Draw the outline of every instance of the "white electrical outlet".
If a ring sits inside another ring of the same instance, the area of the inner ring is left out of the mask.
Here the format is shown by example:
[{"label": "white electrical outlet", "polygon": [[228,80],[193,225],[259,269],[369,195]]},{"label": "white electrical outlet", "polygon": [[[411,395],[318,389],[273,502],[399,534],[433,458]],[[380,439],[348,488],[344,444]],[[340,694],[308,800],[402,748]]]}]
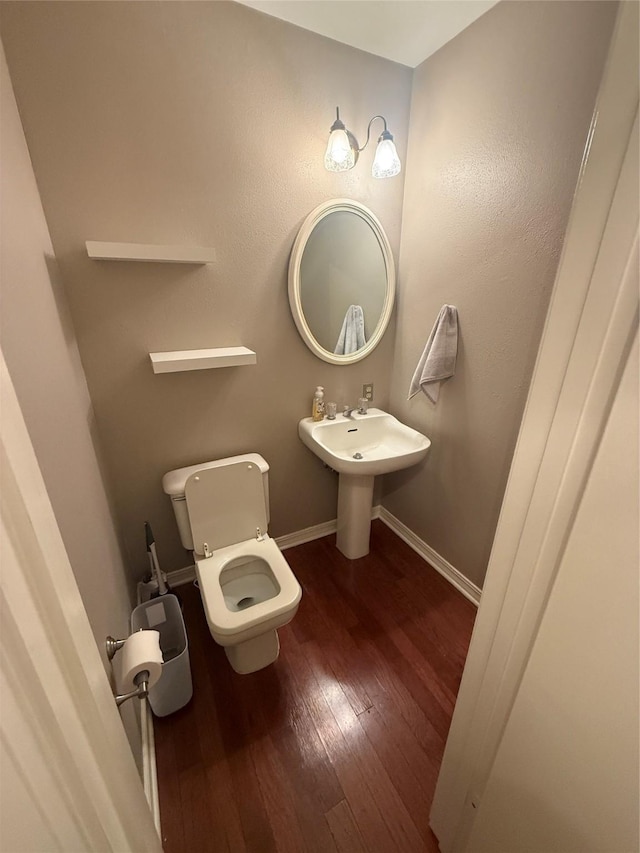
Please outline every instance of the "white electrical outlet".
[{"label": "white electrical outlet", "polygon": [[367,399],[369,402],[373,401],[373,391],[374,387],[373,383],[365,383],[362,387],[362,397]]}]

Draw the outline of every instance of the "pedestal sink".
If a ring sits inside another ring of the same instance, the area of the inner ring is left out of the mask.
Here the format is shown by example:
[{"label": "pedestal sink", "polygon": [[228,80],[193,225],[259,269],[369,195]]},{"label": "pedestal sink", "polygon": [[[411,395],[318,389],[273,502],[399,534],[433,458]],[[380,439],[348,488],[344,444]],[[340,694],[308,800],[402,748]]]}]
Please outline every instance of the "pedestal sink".
[{"label": "pedestal sink", "polygon": [[316,423],[310,418],[301,419],[298,429],[299,437],[308,448],[339,475],[337,547],[348,559],[356,559],[368,555],[374,479],[376,475],[399,470],[415,465],[425,458],[430,446],[430,439],[400,422],[393,416],[377,408],[372,408],[365,414],[353,413],[350,418],[340,414],[333,420],[325,419]]}]

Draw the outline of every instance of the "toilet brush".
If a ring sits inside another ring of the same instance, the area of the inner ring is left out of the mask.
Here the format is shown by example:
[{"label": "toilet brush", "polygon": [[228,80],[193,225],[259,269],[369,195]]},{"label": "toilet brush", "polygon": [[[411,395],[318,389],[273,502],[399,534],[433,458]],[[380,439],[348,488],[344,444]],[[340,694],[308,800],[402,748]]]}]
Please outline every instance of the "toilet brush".
[{"label": "toilet brush", "polygon": [[155,542],[151,527],[149,522],[145,522],[145,529],[146,545],[150,563],[152,574],[155,578],[158,586],[158,596],[162,596],[171,591],[165,581],[159,566],[156,550]]}]

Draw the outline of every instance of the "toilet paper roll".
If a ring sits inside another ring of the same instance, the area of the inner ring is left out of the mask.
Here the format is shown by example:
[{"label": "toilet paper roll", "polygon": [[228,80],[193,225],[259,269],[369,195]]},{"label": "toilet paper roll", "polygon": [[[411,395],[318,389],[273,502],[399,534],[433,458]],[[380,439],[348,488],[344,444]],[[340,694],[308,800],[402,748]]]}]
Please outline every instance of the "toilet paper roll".
[{"label": "toilet paper roll", "polygon": [[134,679],[141,672],[145,670],[149,672],[149,687],[153,686],[158,680],[162,673],[163,658],[160,646],[160,633],[155,630],[140,630],[127,638],[122,650],[121,667],[121,679],[123,687],[127,691],[135,690],[136,686]]}]

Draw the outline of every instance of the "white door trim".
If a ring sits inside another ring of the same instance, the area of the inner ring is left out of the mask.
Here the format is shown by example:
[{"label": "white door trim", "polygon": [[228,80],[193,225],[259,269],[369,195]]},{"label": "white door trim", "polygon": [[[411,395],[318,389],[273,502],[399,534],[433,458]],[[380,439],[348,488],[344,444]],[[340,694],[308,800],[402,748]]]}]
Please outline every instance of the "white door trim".
[{"label": "white door trim", "polygon": [[82,849],[100,851],[161,851],[161,845],[143,789],[60,534],[3,355],[0,361],[0,404],[2,415],[0,450],[2,481],[0,512],[2,539],[0,667],[3,684],[0,732],[3,746],[9,753],[14,773],[23,782],[35,812],[61,849]]},{"label": "white door trim", "polygon": [[638,148],[637,3],[622,3],[585,154],[559,269],[509,478],[472,641],[433,804],[431,822],[443,852],[462,851],[533,643],[572,520],[597,448],[637,320]]}]

